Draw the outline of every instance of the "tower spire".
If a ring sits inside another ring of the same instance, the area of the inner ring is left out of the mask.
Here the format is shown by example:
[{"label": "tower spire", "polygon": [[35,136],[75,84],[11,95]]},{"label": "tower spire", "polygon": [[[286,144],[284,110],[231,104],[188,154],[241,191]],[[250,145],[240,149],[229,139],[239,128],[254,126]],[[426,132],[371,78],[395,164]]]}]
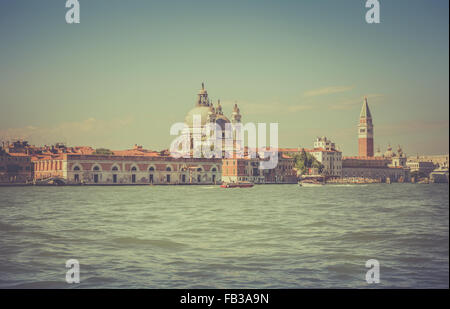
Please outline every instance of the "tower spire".
[{"label": "tower spire", "polygon": [[364,97],[364,99],[360,115],[358,129],[359,157],[373,157],[374,155],[373,131],[372,116],[369,107],[367,97]]},{"label": "tower spire", "polygon": [[364,97],[364,100],[360,115],[360,117],[368,118],[372,118],[371,117],[370,109],[369,109],[367,97]]}]

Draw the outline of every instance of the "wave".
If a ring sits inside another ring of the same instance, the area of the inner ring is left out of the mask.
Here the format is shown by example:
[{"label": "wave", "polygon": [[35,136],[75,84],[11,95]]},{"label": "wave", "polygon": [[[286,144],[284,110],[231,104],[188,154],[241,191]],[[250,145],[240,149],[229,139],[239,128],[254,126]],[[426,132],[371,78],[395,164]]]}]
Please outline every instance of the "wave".
[{"label": "wave", "polygon": [[115,239],[114,238],[113,243],[118,244],[124,246],[131,246],[129,245],[156,247],[166,249],[180,249],[185,247],[187,245],[179,243],[173,241],[161,239],[144,239],[133,237],[120,237]]},{"label": "wave", "polygon": [[23,229],[23,228],[19,226],[13,225],[6,223],[0,221],[0,231],[18,231]]}]

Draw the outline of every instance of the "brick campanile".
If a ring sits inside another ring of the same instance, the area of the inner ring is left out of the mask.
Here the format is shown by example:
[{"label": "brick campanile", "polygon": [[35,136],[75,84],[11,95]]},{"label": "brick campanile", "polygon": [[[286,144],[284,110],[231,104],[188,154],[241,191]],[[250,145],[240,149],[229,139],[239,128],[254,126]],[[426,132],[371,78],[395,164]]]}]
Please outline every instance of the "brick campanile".
[{"label": "brick campanile", "polygon": [[374,155],[373,129],[372,118],[366,97],[365,96],[360,116],[358,128],[359,153],[359,157],[373,157]]}]

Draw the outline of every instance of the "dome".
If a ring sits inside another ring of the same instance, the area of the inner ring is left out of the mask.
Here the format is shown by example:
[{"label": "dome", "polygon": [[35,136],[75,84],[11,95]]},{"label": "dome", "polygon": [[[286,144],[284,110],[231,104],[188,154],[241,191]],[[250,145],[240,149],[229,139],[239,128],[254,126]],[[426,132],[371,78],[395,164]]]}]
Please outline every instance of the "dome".
[{"label": "dome", "polygon": [[193,127],[194,116],[197,115],[201,117],[201,123],[200,121],[201,126],[204,126],[208,121],[208,115],[211,109],[207,106],[198,106],[189,111],[185,118],[185,122],[189,127]]},{"label": "dome", "polygon": [[391,157],[395,156],[395,153],[392,151],[392,147],[389,145],[386,152],[385,151],[384,156],[388,158],[393,158]]},{"label": "dome", "polygon": [[216,123],[219,124],[223,131],[225,128],[225,123],[230,123],[230,121],[227,117],[222,114],[217,114],[216,117]]}]

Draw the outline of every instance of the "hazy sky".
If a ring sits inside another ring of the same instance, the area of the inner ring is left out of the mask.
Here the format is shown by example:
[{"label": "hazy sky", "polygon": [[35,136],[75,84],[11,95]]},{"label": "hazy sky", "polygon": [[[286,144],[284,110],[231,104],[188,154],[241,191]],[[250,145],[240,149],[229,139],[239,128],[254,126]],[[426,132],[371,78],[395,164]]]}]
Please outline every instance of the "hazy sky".
[{"label": "hazy sky", "polygon": [[87,145],[117,149],[131,148],[135,143],[151,149],[166,149],[173,138],[168,133],[173,122],[183,121],[187,112],[194,106],[196,94],[204,81],[211,98],[223,101],[226,115],[231,114],[231,104],[238,101],[244,122],[279,122],[279,145],[290,147],[312,147],[315,136],[326,135],[340,146],[345,155],[355,155],[357,151],[357,124],[363,96],[367,96],[373,117],[376,147],[401,144],[408,155],[449,153],[449,0],[381,0],[381,24],[365,23],[365,0],[266,1],[262,0],[217,1],[79,0],[81,7],[81,23],[69,25],[65,21],[65,0],[28,1],[22,0],[0,0],[0,139],[22,137],[36,144],[49,144],[60,141],[73,145]]}]

